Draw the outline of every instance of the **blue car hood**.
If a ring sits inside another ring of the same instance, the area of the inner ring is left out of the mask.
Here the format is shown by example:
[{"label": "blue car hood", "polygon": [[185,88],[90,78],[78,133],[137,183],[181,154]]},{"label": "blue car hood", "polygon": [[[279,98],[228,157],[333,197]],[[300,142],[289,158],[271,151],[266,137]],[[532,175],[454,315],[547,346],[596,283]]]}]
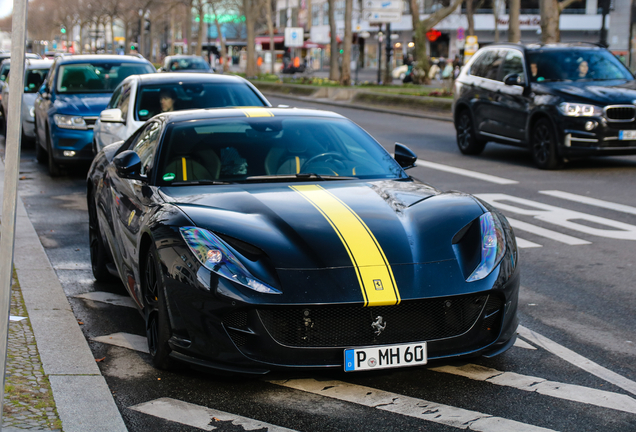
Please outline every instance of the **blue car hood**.
[{"label": "blue car hood", "polygon": [[54,104],[58,113],[62,114],[88,116],[98,116],[106,107],[112,95],[111,93],[92,93],[90,94],[81,94],[57,95]]}]

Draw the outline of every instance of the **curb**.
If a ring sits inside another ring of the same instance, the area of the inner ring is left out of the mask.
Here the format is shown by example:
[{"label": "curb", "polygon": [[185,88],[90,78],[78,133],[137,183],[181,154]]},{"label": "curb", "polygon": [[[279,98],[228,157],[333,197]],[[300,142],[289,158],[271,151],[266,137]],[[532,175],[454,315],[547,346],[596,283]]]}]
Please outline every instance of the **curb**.
[{"label": "curb", "polygon": [[[34,228],[21,199],[18,195],[14,256],[14,264],[20,283],[23,297],[44,370],[49,379],[58,414],[65,432],[127,431],[126,427],[109,388],[96,363],[93,355],[74,315],[63,289]],[[0,160],[0,201],[3,197],[4,177],[4,163]]]},{"label": "curb", "polygon": [[453,122],[452,117],[441,116],[432,114],[426,114],[417,112],[397,110],[347,103],[316,99],[305,97],[295,96],[260,90],[262,94],[271,97],[276,97],[300,101],[319,104],[369,111],[404,116],[442,121]]}]

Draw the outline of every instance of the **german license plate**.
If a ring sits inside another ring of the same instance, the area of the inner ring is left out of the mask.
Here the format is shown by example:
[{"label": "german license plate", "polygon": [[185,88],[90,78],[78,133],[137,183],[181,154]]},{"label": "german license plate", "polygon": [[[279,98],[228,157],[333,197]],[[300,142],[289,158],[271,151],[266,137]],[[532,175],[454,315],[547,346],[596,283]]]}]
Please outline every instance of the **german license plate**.
[{"label": "german license plate", "polygon": [[620,131],[619,132],[619,140],[636,140],[636,130],[622,130]]},{"label": "german license plate", "polygon": [[425,341],[418,343],[394,345],[389,345],[373,347],[350,349],[344,350],[345,364],[345,371],[348,372],[379,369],[402,367],[422,365],[427,364],[427,346]]}]

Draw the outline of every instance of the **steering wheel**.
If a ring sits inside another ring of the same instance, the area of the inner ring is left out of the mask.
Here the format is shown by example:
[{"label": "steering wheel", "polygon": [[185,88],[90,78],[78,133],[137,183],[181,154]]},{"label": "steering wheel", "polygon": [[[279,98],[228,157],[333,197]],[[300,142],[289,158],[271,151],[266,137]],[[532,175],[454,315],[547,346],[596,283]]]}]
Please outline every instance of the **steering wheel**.
[{"label": "steering wheel", "polygon": [[[327,160],[332,159],[342,162],[348,160],[344,156],[339,153],[333,152],[326,152],[314,156],[305,161],[301,168],[300,167],[300,172],[303,172],[305,167],[309,166],[310,164],[323,159]],[[343,165],[344,167],[344,162]]]}]

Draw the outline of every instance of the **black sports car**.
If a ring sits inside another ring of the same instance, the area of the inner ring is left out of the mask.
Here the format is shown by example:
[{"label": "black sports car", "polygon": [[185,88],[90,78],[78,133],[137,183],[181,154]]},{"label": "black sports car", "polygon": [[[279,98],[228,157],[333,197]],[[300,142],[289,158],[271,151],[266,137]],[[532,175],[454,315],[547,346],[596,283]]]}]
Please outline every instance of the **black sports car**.
[{"label": "black sports car", "polygon": [[279,367],[336,367],[349,371],[424,364],[426,360],[467,355],[496,355],[511,347],[516,337],[519,276],[515,238],[506,218],[489,205],[469,195],[456,192],[443,192],[410,177],[404,170],[415,165],[416,155],[400,143],[395,145],[395,159],[361,128],[338,114],[313,110],[260,108],[181,111],[154,116],[128,140],[105,147],[94,160],[87,181],[92,269],[98,281],[114,274],[121,279],[146,320],[149,349],[155,366],[169,368],[175,360],[238,372],[264,373]]}]

